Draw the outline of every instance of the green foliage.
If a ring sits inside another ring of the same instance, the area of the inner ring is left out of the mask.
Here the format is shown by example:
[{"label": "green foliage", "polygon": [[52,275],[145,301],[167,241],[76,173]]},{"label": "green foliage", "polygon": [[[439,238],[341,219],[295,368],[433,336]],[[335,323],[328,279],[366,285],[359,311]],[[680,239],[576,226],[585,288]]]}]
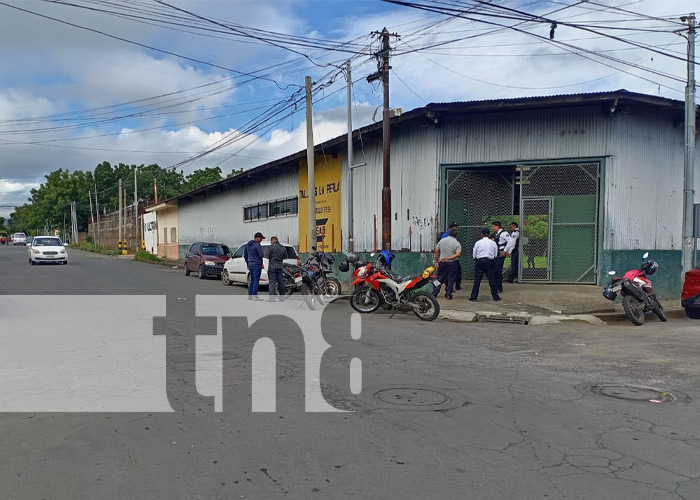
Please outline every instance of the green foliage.
[{"label": "green foliage", "polygon": [[197,170],[186,177],[185,186],[185,191],[190,191],[205,185],[210,184],[222,180],[222,173],[221,168],[217,166],[218,167],[208,167],[202,170]]},{"label": "green foliage", "polygon": [[121,255],[121,250],[108,249],[90,242],[82,242],[77,244],[75,243],[71,243],[68,248],[75,248],[89,252],[102,254],[105,255]]},{"label": "green foliage", "polygon": [[134,256],[134,260],[141,262],[152,263],[158,263],[164,260],[152,254],[145,250],[138,250]]},{"label": "green foliage", "polygon": [[227,176],[227,178],[230,178],[240,174],[245,170],[242,168],[239,169],[233,169]]}]

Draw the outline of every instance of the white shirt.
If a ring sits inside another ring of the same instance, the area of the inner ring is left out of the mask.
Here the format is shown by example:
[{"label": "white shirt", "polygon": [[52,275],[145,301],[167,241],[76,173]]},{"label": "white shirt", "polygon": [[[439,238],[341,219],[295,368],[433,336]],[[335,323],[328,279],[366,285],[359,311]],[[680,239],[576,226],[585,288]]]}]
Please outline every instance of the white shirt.
[{"label": "white shirt", "polygon": [[491,259],[495,259],[498,253],[498,247],[496,243],[488,237],[484,237],[475,243],[473,250],[473,259],[480,259],[484,258]]},{"label": "white shirt", "polygon": [[505,253],[511,254],[514,249],[515,249],[517,242],[519,238],[519,230],[517,229],[510,234],[510,237],[505,249]]}]

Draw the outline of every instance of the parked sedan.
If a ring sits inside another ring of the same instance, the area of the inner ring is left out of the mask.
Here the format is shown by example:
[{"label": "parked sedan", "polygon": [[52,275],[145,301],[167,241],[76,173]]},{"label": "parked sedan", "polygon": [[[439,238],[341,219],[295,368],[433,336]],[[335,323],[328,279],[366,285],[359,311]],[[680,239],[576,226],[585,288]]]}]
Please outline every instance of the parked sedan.
[{"label": "parked sedan", "polygon": [[[236,251],[231,258],[225,264],[221,278],[224,285],[231,285],[234,283],[241,283],[246,284],[249,280],[249,274],[246,263],[243,257],[244,251],[246,244],[242,244]],[[287,244],[283,244],[287,251],[287,258],[283,261],[288,264],[299,265],[300,261],[294,246]],[[267,269],[269,262],[267,258],[263,258],[263,268],[260,280],[260,285],[269,285],[266,268]],[[263,251],[267,254],[267,248],[271,244],[268,242],[262,242]]]},{"label": "parked sedan", "polygon": [[39,263],[57,263],[65,265],[68,263],[68,255],[65,246],[58,237],[50,236],[38,236],[33,238],[31,243],[27,243],[28,255],[28,261],[31,265],[35,265]]},{"label": "parked sedan", "polygon": [[681,304],[689,318],[696,319],[700,319],[700,267],[689,271],[685,274],[685,278],[681,298]]},{"label": "parked sedan", "polygon": [[221,277],[225,262],[229,260],[230,256],[230,250],[227,246],[220,243],[212,242],[195,242],[186,253],[185,264],[185,275],[189,276],[191,272],[197,272],[200,279],[204,279],[209,276]]}]

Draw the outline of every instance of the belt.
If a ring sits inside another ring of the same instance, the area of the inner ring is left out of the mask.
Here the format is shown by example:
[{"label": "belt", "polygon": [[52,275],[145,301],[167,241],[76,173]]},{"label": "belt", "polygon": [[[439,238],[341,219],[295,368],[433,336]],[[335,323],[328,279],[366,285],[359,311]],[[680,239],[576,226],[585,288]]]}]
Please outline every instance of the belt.
[{"label": "belt", "polygon": [[489,258],[477,258],[476,261],[492,261],[495,259]]}]

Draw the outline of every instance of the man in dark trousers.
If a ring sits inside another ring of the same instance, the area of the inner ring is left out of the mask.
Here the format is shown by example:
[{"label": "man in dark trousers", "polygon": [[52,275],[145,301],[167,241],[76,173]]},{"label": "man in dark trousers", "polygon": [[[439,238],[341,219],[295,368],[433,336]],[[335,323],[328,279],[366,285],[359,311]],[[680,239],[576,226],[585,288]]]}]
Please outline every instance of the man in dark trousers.
[{"label": "man in dark trousers", "polygon": [[[455,290],[461,290],[462,274],[462,269],[461,264],[459,259],[457,259],[457,274],[455,282]],[[455,222],[450,222],[447,230],[441,234],[440,239],[443,239],[447,237],[452,229],[458,230],[458,224]]]},{"label": "man in dark trousers", "polygon": [[494,262],[495,266],[495,275],[497,290],[499,293],[503,291],[503,278],[502,276],[504,263],[506,255],[505,249],[509,241],[509,236],[507,232],[503,230],[501,222],[497,221],[492,223],[493,239],[497,243],[498,253]]},{"label": "man in dark trousers", "polygon": [[243,256],[248,268],[250,277],[250,281],[248,289],[248,300],[263,300],[258,297],[259,282],[261,274],[264,254],[261,244],[261,242],[264,238],[261,232],[257,232],[252,240],[249,241],[244,249],[244,254]]},{"label": "man in dark trousers", "polygon": [[498,293],[497,284],[495,277],[495,260],[498,254],[498,249],[497,245],[490,237],[489,229],[485,227],[481,232],[481,239],[474,244],[473,251],[473,257],[475,261],[475,272],[473,286],[471,294],[470,301],[477,301],[483,274],[486,273],[489,283],[491,294],[494,301],[500,301],[501,299]]},{"label": "man in dark trousers", "polygon": [[269,284],[269,301],[275,301],[279,290],[280,301],[284,299],[285,292],[283,276],[283,262],[287,257],[287,250],[278,240],[277,236],[273,236],[269,239],[271,243],[267,250],[267,255],[268,261],[267,272]]},{"label": "man in dark trousers", "polygon": [[[440,283],[446,283],[446,299],[451,300],[453,297],[453,288],[456,280],[458,267],[458,260],[461,254],[461,245],[456,238],[457,230],[453,227],[447,237],[440,240],[437,245],[434,256],[435,264],[438,270],[437,279]],[[440,292],[441,285],[434,287],[433,294],[436,298]]]},{"label": "man in dark trousers", "polygon": [[512,222],[510,225],[510,240],[506,247],[505,251],[511,257],[511,269],[509,278],[506,282],[513,283],[518,279],[519,256],[520,236],[518,223]]}]

